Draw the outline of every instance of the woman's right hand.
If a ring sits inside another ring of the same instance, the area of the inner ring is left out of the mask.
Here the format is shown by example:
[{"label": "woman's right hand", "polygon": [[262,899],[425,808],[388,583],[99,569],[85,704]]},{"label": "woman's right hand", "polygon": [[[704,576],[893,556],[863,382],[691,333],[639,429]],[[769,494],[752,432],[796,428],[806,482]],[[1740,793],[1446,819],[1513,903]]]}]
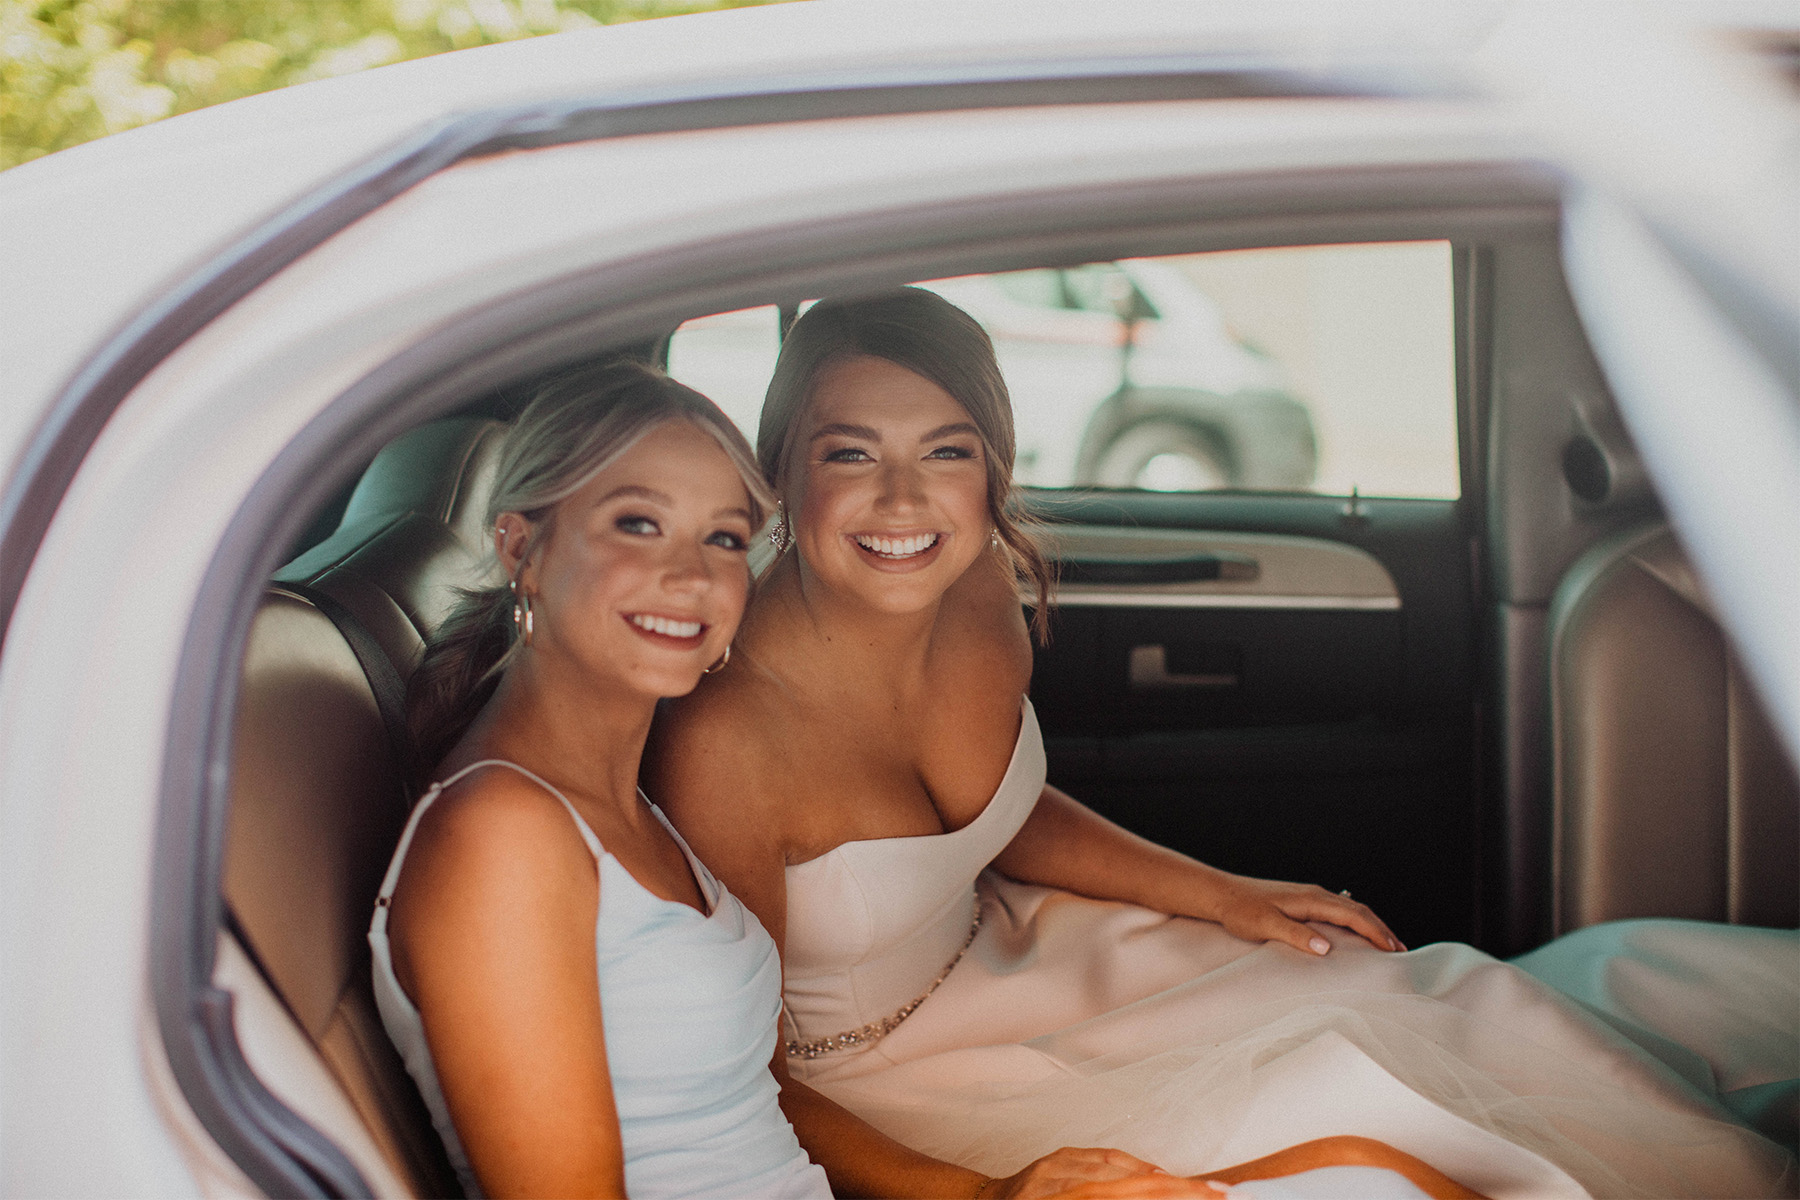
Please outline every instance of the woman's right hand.
[{"label": "woman's right hand", "polygon": [[1033,1200],[1058,1196],[1067,1200],[1101,1200],[1129,1197],[1220,1197],[1224,1191],[1203,1181],[1171,1175],[1151,1163],[1116,1149],[1062,1148],[1035,1161],[1014,1175],[1003,1177],[981,1191],[981,1200]]}]

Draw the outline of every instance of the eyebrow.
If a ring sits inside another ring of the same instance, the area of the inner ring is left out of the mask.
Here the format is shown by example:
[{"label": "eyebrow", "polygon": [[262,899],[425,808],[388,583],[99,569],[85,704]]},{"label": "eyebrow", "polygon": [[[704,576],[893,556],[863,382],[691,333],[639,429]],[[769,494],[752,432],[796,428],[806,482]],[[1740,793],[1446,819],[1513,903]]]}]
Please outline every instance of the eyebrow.
[{"label": "eyebrow", "polygon": [[641,498],[669,507],[674,507],[674,500],[666,493],[640,485],[623,485],[604,495],[598,502],[602,504],[621,497],[630,496]]},{"label": "eyebrow", "polygon": [[877,442],[881,440],[879,431],[868,426],[840,423],[833,423],[822,426],[811,434],[809,441],[829,436],[843,436],[858,437]]},{"label": "eyebrow", "polygon": [[[879,431],[868,426],[839,423],[833,423],[821,427],[810,435],[809,441],[828,436],[849,436],[879,442],[881,438]],[[954,434],[967,434],[980,436],[976,426],[968,422],[953,422],[930,430],[921,437],[920,441],[929,441]]]},{"label": "eyebrow", "polygon": [[[666,493],[640,485],[624,485],[601,497],[597,503],[603,504],[621,497],[636,497],[646,499],[667,507],[675,507],[675,501]],[[751,514],[747,508],[740,506],[726,506],[714,512],[713,519],[731,516],[739,516],[747,521],[751,521]]]}]

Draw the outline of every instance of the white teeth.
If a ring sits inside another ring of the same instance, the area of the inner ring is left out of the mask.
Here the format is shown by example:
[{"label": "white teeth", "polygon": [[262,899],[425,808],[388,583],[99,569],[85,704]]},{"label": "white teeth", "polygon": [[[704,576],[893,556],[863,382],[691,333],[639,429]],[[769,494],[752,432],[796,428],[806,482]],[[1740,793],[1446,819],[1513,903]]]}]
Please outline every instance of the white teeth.
[{"label": "white teeth", "polygon": [[934,533],[914,535],[902,538],[889,538],[858,534],[855,539],[862,547],[884,557],[896,558],[909,557],[923,552],[936,544],[939,535]]},{"label": "white teeth", "polygon": [[704,627],[702,622],[678,621],[663,617],[644,614],[634,614],[628,619],[637,627],[663,635],[681,638],[690,638],[698,635]]}]

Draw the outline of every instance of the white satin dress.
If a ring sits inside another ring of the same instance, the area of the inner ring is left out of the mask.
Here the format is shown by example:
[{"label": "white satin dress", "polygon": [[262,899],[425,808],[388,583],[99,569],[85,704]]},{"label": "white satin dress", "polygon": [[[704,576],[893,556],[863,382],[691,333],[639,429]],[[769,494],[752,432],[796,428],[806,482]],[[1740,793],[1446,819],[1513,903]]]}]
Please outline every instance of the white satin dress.
[{"label": "white satin dress", "polygon": [[447,786],[482,767],[506,767],[534,781],[563,804],[595,861],[601,891],[594,936],[606,1051],[619,1123],[627,1191],[633,1197],[795,1200],[831,1200],[825,1173],[808,1159],[779,1106],[777,1085],[768,1066],[774,1049],[779,967],[774,943],[758,921],[704,866],[657,808],[650,806],[686,857],[709,910],[705,913],[650,893],[603,845],[562,792],[516,763],[490,759],[469,765],[431,788],[414,808],[384,878],[369,931],[376,1001],[385,1026],[421,1093],[467,1196],[484,1195],[452,1121],[419,1012],[395,976],[387,927],[390,902],[419,821]]},{"label": "white satin dress", "polygon": [[788,869],[783,1028],[792,1072],[907,1146],[991,1174],[1007,1174],[1059,1146],[1116,1146],[1183,1175],[1223,1167],[1322,1136],[1346,1134],[1380,1138],[1491,1197],[1792,1195],[1796,1168],[1786,1151],[1738,1123],[1714,1096],[1553,988],[1464,944],[1438,944],[1401,954],[1379,953],[1343,930],[1320,926],[1334,950],[1322,960],[1281,945],[1250,945],[1213,924],[1016,882],[984,869],[1024,823],[1046,782],[1043,743],[1028,700],[1015,749],[997,793],[975,821],[949,834],[852,842]]}]

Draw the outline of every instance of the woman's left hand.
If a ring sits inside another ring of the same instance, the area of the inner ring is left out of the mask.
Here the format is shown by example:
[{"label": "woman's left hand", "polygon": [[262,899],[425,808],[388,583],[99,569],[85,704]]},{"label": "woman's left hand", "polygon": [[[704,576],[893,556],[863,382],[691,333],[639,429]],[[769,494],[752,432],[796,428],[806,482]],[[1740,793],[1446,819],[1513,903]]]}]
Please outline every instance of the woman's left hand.
[{"label": "woman's left hand", "polygon": [[1343,927],[1359,935],[1379,950],[1404,951],[1404,945],[1368,907],[1352,899],[1347,893],[1332,893],[1318,886],[1222,874],[1221,889],[1213,919],[1235,936],[1252,942],[1279,941],[1311,954],[1324,955],[1330,951],[1330,941],[1303,922],[1316,921]]}]

